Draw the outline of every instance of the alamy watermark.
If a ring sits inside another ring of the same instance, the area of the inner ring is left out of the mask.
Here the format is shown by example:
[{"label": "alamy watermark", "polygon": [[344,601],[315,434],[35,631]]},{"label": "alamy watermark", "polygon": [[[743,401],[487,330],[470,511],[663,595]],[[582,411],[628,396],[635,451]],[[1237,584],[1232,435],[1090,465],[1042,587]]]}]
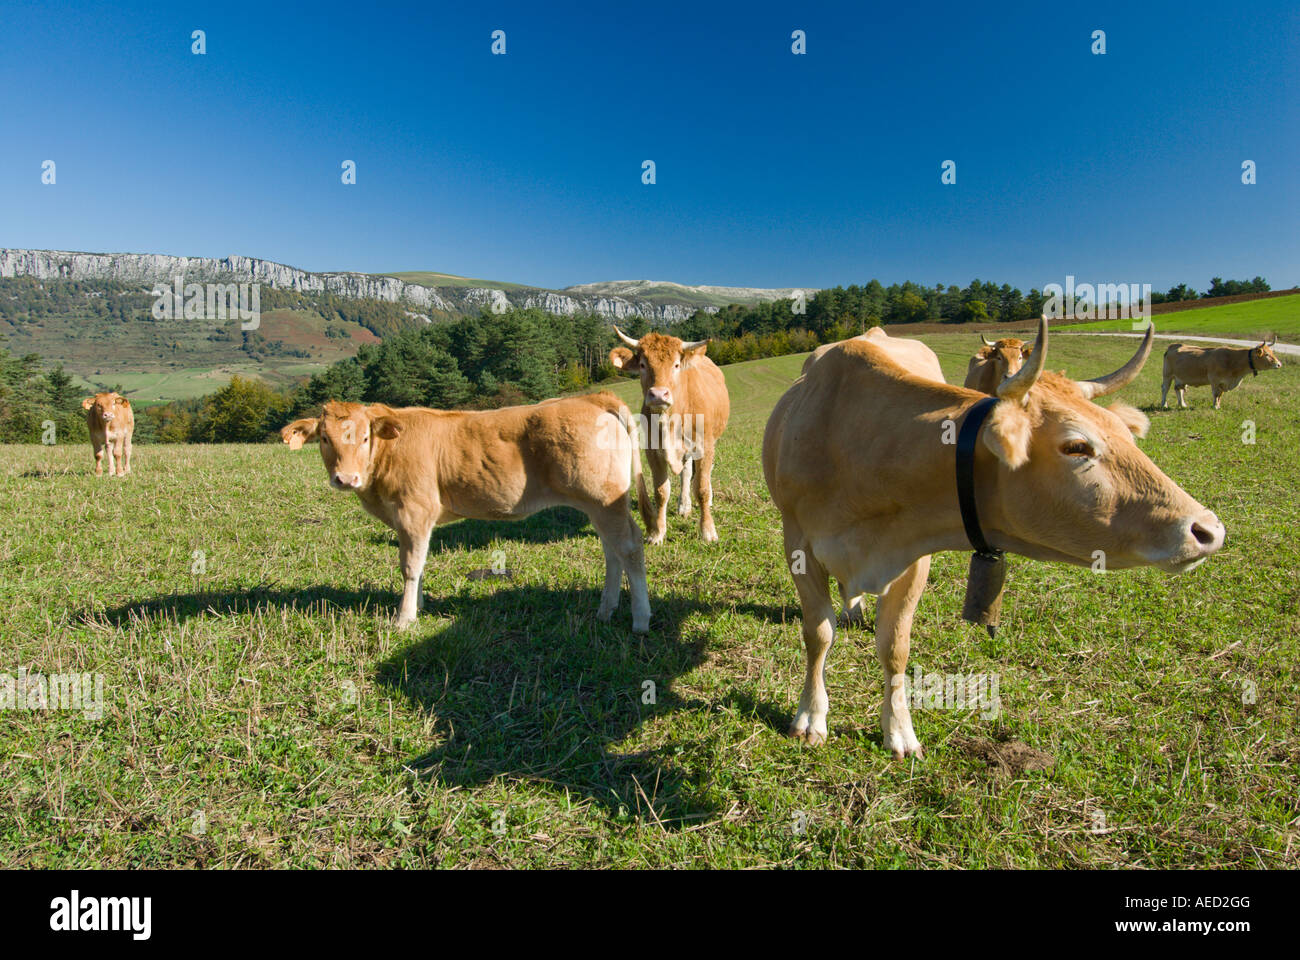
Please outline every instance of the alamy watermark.
[{"label": "alamy watermark", "polygon": [[996,719],[1000,714],[999,673],[961,674],[947,674],[934,672],[923,672],[920,666],[913,664],[913,675],[907,678],[907,695],[911,709],[978,710],[984,720]]},{"label": "alamy watermark", "polygon": [[260,284],[244,282],[236,283],[185,283],[183,276],[176,276],[172,284],[163,283],[154,286],[151,293],[156,299],[151,312],[155,320],[174,319],[223,321],[238,318],[243,331],[256,330],[260,325]]},{"label": "alamy watermark", "polygon": [[7,673],[0,673],[0,710],[59,711],[81,710],[87,719],[100,720],[103,716],[103,674],[75,673],[46,675],[19,667],[16,677]]},{"label": "alamy watermark", "polygon": [[1151,283],[1076,283],[1074,275],[1067,275],[1065,284],[1049,283],[1042,288],[1044,296],[1043,315],[1049,320],[1079,320],[1130,319],[1135,321],[1132,329],[1145,329],[1151,319]]}]

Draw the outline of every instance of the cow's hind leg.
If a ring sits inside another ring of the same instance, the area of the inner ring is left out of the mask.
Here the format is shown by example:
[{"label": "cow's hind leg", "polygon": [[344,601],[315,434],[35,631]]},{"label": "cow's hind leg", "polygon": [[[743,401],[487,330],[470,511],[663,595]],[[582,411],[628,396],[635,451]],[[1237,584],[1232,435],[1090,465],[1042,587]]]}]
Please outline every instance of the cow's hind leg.
[{"label": "cow's hind leg", "polygon": [[1177,382],[1174,384],[1180,407],[1185,410],[1188,406],[1185,395],[1186,384]]},{"label": "cow's hind leg", "polygon": [[125,439],[120,437],[116,442],[114,451],[116,462],[116,472],[119,477],[125,476],[127,471],[126,464]]},{"label": "cow's hind leg", "polygon": [[824,681],[825,664],[834,639],[834,609],[830,594],[828,573],[813,555],[800,530],[788,520],[785,525],[786,562],[790,567],[800,600],[802,613],[802,631],[806,654],[806,674],[797,714],[789,730],[789,736],[813,746],[823,743],[828,735],[827,718],[829,703]]},{"label": "cow's hind leg", "polygon": [[683,466],[680,478],[681,487],[679,497],[678,511],[679,516],[689,516],[691,512],[691,503],[692,481],[694,472],[694,462],[688,452],[683,459]]},{"label": "cow's hind leg", "polygon": [[866,622],[866,618],[863,594],[854,597],[849,595],[842,582],[839,586],[842,599],[842,607],[839,621],[841,625],[863,626]]},{"label": "cow's hind leg", "polygon": [[914,732],[907,701],[905,674],[910,648],[910,632],[914,613],[926,585],[931,559],[927,556],[919,559],[890,584],[878,600],[876,614],[876,652],[884,671],[884,697],[881,710],[882,737],[885,748],[890,750],[895,759],[924,754]]},{"label": "cow's hind leg", "polygon": [[1162,408],[1167,408],[1167,394],[1172,382],[1172,377],[1166,375],[1163,380],[1162,384],[1161,405]]},{"label": "cow's hind leg", "polygon": [[124,439],[124,450],[122,475],[126,475],[131,472],[132,440],[129,436]]},{"label": "cow's hind leg", "polygon": [[606,574],[597,618],[603,622],[609,621],[618,605],[622,576],[626,572],[629,587],[633,632],[648,633],[651,611],[648,597],[642,533],[631,516],[629,499],[624,497],[611,506],[588,514],[600,537],[606,561]]}]

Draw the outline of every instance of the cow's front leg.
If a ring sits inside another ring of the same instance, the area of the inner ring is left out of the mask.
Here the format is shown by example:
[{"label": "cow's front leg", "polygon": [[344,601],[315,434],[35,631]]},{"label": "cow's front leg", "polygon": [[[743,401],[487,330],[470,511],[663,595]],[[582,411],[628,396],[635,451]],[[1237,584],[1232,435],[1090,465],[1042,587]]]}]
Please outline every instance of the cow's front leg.
[{"label": "cow's front leg", "polygon": [[689,452],[684,456],[682,470],[680,477],[680,488],[678,510],[680,516],[689,516],[691,512],[691,499],[692,479],[694,472],[694,462],[689,455]]},{"label": "cow's front leg", "polygon": [[651,544],[658,544],[663,541],[667,528],[667,511],[670,494],[670,483],[671,473],[663,454],[656,456],[648,457],[654,482],[655,498],[654,524],[647,532],[646,540]]},{"label": "cow's front leg", "polygon": [[102,477],[104,468],[103,461],[107,446],[103,444],[93,445],[92,446],[95,462],[95,476]]},{"label": "cow's front leg", "polygon": [[719,538],[714,523],[712,512],[712,504],[713,498],[711,480],[714,459],[714,449],[710,446],[703,449],[694,477],[694,494],[701,510],[700,525],[702,539],[706,542],[717,542]]},{"label": "cow's front leg", "polygon": [[432,524],[410,528],[399,528],[399,560],[404,580],[404,589],[400,607],[393,624],[399,629],[404,629],[415,621],[419,610],[423,605],[423,598],[421,589],[422,575],[426,560]]},{"label": "cow's front leg", "polygon": [[801,604],[802,616],[802,631],[806,654],[806,675],[797,713],[788,732],[789,736],[814,746],[824,743],[828,734],[827,717],[829,705],[824,679],[825,662],[834,640],[834,610],[829,591],[829,577],[797,530],[787,523],[785,536],[786,548],[786,562],[791,569]]},{"label": "cow's front leg", "polygon": [[1212,389],[1213,408],[1216,410],[1220,409],[1220,402],[1223,391],[1221,387],[1216,384]]},{"label": "cow's front leg", "polygon": [[923,757],[923,751],[914,731],[907,701],[905,674],[910,647],[910,632],[914,613],[927,581],[931,558],[927,556],[919,559],[890,584],[878,600],[876,614],[876,652],[884,672],[884,696],[881,711],[881,719],[883,743],[896,760],[907,756]]},{"label": "cow's front leg", "polygon": [[106,439],[104,447],[104,451],[105,455],[107,472],[110,477],[115,474],[114,441]]}]

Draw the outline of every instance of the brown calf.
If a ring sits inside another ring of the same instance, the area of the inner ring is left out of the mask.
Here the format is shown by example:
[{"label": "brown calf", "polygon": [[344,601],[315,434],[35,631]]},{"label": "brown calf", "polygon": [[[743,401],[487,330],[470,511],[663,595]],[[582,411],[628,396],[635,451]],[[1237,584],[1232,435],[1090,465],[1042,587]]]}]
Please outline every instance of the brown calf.
[{"label": "brown calf", "polygon": [[655,485],[655,508],[653,513],[644,495],[639,500],[650,543],[659,544],[665,537],[671,474],[680,475],[682,487],[677,513],[687,517],[691,509],[688,488],[700,509],[700,531],[705,542],[716,542],[718,538],[712,515],[712,473],[716,444],[729,419],[729,398],[723,373],[705,353],[708,341],[685,342],[664,334],[650,333],[636,341],[615,327],[615,331],[627,346],[613,349],[610,355],[611,364],[627,373],[640,373],[643,396],[642,416],[647,425],[647,455]]},{"label": "brown calf", "polygon": [[630,513],[630,487],[641,478],[637,424],[626,406],[610,393],[597,394],[487,411],[443,411],[336,402],[326,402],[319,417],[298,420],[281,429],[282,438],[292,450],[317,437],[331,486],[356,492],[364,508],[397,532],[405,587],[395,624],[401,629],[413,623],[423,602],[420,585],[433,526],[464,518],[491,520],[522,519],[550,506],[568,505],[587,513],[600,537],[606,561],[604,588],[596,617],[608,622],[617,606],[623,574],[628,576],[634,632],[648,632],[650,615],[641,533]]},{"label": "brown calf", "polygon": [[82,407],[86,412],[86,419],[95,460],[95,476],[103,476],[103,460],[107,457],[109,475],[125,476],[130,473],[134,416],[129,400],[113,391],[99,393],[82,401]]}]

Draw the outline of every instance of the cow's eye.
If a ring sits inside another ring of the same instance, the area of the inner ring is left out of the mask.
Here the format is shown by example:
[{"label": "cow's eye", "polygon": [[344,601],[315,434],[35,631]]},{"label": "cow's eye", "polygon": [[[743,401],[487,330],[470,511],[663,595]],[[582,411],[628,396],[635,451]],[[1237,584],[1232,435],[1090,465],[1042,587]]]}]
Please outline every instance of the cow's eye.
[{"label": "cow's eye", "polygon": [[320,442],[324,445],[330,445],[330,441],[328,436],[324,434],[320,434]]},{"label": "cow's eye", "polygon": [[1091,445],[1086,441],[1081,439],[1072,439],[1062,445],[1061,450],[1063,454],[1068,456],[1090,458],[1095,456],[1095,452]]}]

